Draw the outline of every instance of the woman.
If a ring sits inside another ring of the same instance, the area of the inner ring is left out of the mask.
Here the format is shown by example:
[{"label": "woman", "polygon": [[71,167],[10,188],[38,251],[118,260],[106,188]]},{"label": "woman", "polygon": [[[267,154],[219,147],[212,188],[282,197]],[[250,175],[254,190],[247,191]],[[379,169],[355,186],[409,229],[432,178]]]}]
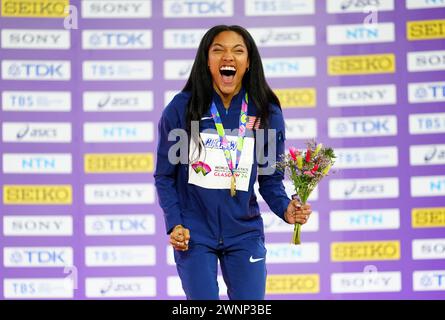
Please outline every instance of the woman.
[{"label": "woman", "polygon": [[[284,120],[278,99],[266,82],[259,52],[250,34],[243,27],[219,25],[212,28],[203,36],[188,80],[184,88],[166,107],[159,122],[159,139],[155,180],[159,201],[164,213],[166,229],[175,252],[175,260],[182,285],[188,299],[218,299],[217,264],[219,259],[230,299],[264,299],[266,279],[264,228],[253,186],[259,171],[264,170],[258,177],[259,191],[271,210],[289,224],[306,223],[311,211],[309,203],[303,207],[295,200],[289,200],[283,185],[283,174],[273,169],[273,163],[280,154],[284,153]],[[174,129],[184,129],[190,142],[185,149],[178,150],[176,140],[168,137]],[[264,156],[268,150],[274,150],[272,160],[264,163]],[[179,163],[174,160],[174,156],[184,157],[187,152],[186,160]],[[261,135],[259,129],[268,129],[273,138],[267,134]],[[199,127],[199,135],[193,129]]]}]

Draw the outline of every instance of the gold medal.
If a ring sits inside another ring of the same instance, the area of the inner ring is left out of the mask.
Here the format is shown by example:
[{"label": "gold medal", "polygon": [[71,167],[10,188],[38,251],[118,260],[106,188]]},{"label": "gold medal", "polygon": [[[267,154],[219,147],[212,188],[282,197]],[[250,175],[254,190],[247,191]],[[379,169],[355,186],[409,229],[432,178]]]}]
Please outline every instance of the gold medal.
[{"label": "gold medal", "polygon": [[233,198],[236,194],[236,183],[235,176],[232,172],[231,183],[231,188],[230,193]]}]

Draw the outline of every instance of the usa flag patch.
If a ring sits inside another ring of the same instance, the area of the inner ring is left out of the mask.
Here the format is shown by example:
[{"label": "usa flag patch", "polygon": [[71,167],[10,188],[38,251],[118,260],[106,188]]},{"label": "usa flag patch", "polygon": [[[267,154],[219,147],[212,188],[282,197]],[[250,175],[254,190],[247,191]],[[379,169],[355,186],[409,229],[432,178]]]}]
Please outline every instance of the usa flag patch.
[{"label": "usa flag patch", "polygon": [[246,128],[249,129],[253,130],[254,122],[255,124],[255,130],[256,129],[258,129],[260,125],[261,118],[258,118],[258,122],[257,120],[256,124],[255,121],[257,118],[256,116],[248,116],[248,120],[246,124]]}]

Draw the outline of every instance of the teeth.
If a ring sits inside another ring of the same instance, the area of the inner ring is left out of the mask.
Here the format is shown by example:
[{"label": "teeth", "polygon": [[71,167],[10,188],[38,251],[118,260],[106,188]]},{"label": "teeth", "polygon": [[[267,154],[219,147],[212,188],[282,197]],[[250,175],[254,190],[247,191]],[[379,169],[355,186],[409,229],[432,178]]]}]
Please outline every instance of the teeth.
[{"label": "teeth", "polygon": [[232,66],[223,66],[219,69],[222,71],[226,70],[231,71],[236,71],[236,68]]}]

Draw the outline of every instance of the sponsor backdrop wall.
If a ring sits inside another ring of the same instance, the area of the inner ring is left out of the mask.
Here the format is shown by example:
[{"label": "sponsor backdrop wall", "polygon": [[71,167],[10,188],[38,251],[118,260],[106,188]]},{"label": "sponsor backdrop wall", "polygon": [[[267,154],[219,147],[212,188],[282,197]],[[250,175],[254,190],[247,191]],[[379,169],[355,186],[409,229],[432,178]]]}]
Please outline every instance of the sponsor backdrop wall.
[{"label": "sponsor backdrop wall", "polygon": [[[267,78],[281,100],[287,126],[287,146],[304,147],[304,141],[312,137],[335,148],[338,156],[336,173],[325,179],[310,199],[315,212],[303,231],[301,246],[290,246],[292,227],[279,221],[261,200],[267,234],[268,264],[267,299],[445,299],[445,19],[445,2],[428,0],[313,1],[309,0],[124,0],[1,0],[1,68],[0,91],[1,152],[0,257],[0,297],[5,298],[117,298],[183,299],[182,292],[164,230],[164,223],[155,193],[153,175],[157,139],[156,126],[164,107],[176,92],[182,88],[189,73],[198,43],[204,31],[215,24],[241,24],[251,31],[261,51]],[[64,8],[68,4],[71,17],[65,20]],[[288,193],[293,194],[290,183],[286,182]],[[221,294],[226,297],[225,288],[221,281]]]}]

